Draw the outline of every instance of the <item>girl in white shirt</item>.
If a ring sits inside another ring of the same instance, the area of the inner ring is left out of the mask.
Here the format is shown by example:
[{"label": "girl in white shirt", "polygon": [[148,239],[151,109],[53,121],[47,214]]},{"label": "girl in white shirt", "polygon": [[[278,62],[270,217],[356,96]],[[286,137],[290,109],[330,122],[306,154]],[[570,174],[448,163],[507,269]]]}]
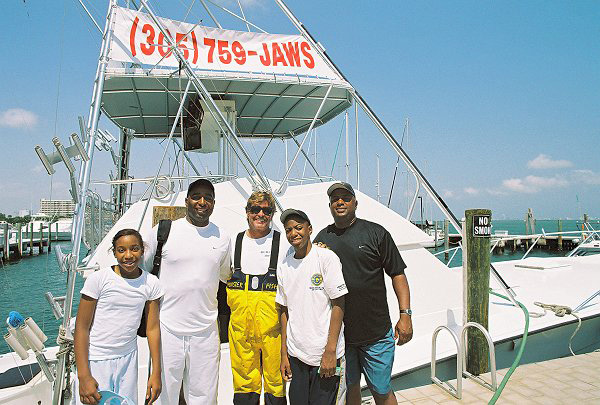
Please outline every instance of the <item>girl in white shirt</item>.
[{"label": "girl in white shirt", "polygon": [[146,398],[150,404],[157,399],[161,391],[161,374],[159,308],[159,300],[163,294],[157,277],[141,270],[138,266],[143,257],[144,247],[141,235],[134,229],[123,229],[114,236],[112,249],[118,265],[101,269],[88,277],[81,291],[81,298],[76,322],[74,343],[77,371],[78,388],[73,389],[74,404],[97,404],[101,397],[98,390],[108,390],[130,399],[135,404],[139,403],[137,396],[137,332],[143,310],[147,315],[147,336],[152,365],[152,371],[147,384]]}]

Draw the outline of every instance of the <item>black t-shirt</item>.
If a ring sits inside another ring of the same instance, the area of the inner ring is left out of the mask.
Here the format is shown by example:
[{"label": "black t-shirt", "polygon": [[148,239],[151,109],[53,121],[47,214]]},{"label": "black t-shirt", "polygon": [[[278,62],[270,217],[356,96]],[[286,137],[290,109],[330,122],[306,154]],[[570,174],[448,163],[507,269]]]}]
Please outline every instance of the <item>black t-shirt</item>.
[{"label": "black t-shirt", "polygon": [[360,345],[372,343],[384,337],[391,328],[391,323],[387,301],[384,277],[384,270],[390,277],[403,274],[406,266],[389,232],[380,225],[363,219],[357,219],[350,227],[343,229],[337,229],[334,224],[328,226],[319,232],[314,241],[324,243],[337,254],[342,264],[342,269],[348,290],[345,301],[344,329],[346,343],[352,345]]}]

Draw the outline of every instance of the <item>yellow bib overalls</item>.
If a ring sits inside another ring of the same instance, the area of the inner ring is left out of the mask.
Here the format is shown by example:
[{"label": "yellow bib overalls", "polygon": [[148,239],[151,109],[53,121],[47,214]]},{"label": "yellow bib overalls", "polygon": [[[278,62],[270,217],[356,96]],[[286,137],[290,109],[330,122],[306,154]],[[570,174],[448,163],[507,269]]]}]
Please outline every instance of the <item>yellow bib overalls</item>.
[{"label": "yellow bib overalls", "polygon": [[228,332],[234,391],[234,404],[259,404],[262,382],[264,378],[264,405],[273,405],[286,404],[285,391],[280,371],[281,353],[281,330],[275,303],[277,284],[276,270],[279,246],[280,233],[274,230],[269,269],[264,275],[246,275],[241,268],[241,251],[244,232],[238,234],[234,250],[234,272],[227,284],[227,302],[231,310]]}]

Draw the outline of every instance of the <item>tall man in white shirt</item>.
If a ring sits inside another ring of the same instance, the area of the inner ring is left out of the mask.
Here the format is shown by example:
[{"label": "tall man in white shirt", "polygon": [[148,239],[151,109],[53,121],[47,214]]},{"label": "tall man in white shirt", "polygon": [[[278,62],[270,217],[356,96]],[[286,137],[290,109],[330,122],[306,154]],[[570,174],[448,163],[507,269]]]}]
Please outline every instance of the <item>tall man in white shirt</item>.
[{"label": "tall man in white shirt", "polygon": [[[162,405],[174,405],[178,403],[181,386],[187,405],[216,404],[220,355],[219,336],[217,325],[217,293],[219,280],[226,281],[231,277],[230,256],[230,237],[209,220],[215,206],[215,192],[212,183],[205,179],[199,179],[189,185],[185,202],[187,210],[186,217],[173,221],[169,236],[162,249],[162,259],[159,277],[165,293],[161,303],[160,317],[162,344],[162,381],[163,389],[159,400]],[[143,239],[149,245],[145,252],[146,270],[151,269],[157,245],[157,227],[153,227],[152,233]]]}]

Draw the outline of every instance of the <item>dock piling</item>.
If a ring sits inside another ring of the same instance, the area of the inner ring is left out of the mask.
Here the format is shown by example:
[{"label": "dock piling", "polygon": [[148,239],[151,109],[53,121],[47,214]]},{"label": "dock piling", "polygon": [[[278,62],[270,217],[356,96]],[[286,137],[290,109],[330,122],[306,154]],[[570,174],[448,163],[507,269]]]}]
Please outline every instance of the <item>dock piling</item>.
[{"label": "dock piling", "polygon": [[445,261],[448,262],[449,258],[449,220],[445,219],[447,220],[444,220],[444,246],[445,254],[444,252]]},{"label": "dock piling", "polygon": [[[463,290],[465,306],[464,313],[464,322],[477,322],[488,330],[489,300],[491,217],[491,210],[485,209],[473,209],[465,211],[465,224],[463,228],[463,236],[465,252],[463,279]],[[487,372],[489,364],[487,343],[485,337],[479,330],[472,328],[468,331],[467,344],[467,371],[474,375],[479,375]]]},{"label": "dock piling", "polygon": [[558,219],[558,229],[559,235],[558,233],[557,242],[558,250],[561,251],[563,250],[563,236],[559,233],[563,230],[562,225],[562,220],[560,219]]},{"label": "dock piling", "polygon": [[33,245],[34,247],[33,240],[33,236],[34,232],[33,231],[34,226],[33,223],[30,223],[29,226],[29,255],[33,255]]},{"label": "dock piling", "polygon": [[20,222],[16,225],[18,226],[17,231],[17,250],[16,250],[18,258],[21,258],[23,255],[23,226]]},{"label": "dock piling", "polygon": [[3,258],[4,262],[8,262],[8,261],[10,257],[10,245],[9,238],[10,240],[9,229],[9,225],[6,221],[3,225]]},{"label": "dock piling", "polygon": [[40,223],[40,228],[39,243],[39,247],[38,254],[42,254],[43,252],[43,223]]}]

